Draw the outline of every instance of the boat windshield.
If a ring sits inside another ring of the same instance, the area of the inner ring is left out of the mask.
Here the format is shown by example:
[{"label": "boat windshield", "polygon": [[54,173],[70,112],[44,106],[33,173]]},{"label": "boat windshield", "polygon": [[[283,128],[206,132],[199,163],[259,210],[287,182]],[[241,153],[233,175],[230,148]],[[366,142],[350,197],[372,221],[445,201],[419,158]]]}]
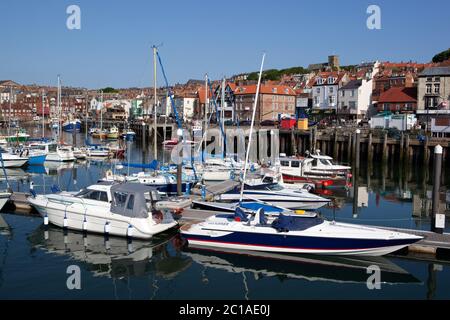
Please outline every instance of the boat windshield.
[{"label": "boat windshield", "polygon": [[284,188],[280,185],[276,183],[272,184],[271,184],[267,186],[266,185],[266,189],[272,191],[282,191]]}]

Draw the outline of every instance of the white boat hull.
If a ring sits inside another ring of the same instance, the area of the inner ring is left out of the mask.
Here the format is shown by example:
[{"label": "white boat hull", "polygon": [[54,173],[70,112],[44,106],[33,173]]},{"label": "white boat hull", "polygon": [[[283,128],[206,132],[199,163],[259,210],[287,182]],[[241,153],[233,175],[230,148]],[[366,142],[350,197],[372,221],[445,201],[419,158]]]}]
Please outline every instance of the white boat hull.
[{"label": "white boat hull", "polygon": [[[177,225],[177,222],[172,220],[155,224],[151,217],[145,218],[131,218],[116,214],[110,213],[110,204],[106,201],[104,206],[92,205],[80,203],[70,203],[61,198],[61,201],[55,200],[47,201],[47,198],[38,195],[36,198],[28,198],[29,202],[36,208],[42,217],[47,216],[50,223],[60,227],[80,231],[84,231],[105,234],[105,226],[108,222],[109,228],[109,235],[125,237],[129,236],[139,239],[150,239],[154,235],[165,231]],[[133,226],[131,236],[129,229],[130,224]]]}]

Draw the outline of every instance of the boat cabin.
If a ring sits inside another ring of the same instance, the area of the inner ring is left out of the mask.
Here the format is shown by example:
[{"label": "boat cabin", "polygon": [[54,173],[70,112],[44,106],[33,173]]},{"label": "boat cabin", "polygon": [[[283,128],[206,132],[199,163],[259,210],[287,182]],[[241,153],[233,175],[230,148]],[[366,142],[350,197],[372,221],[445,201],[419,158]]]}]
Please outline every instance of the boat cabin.
[{"label": "boat cabin", "polygon": [[155,202],[159,201],[160,199],[158,192],[155,188],[150,187],[137,183],[125,183],[123,184],[116,184],[111,187],[111,193],[112,197],[111,210],[112,213],[118,214],[135,218],[147,218],[150,212],[154,207]]}]

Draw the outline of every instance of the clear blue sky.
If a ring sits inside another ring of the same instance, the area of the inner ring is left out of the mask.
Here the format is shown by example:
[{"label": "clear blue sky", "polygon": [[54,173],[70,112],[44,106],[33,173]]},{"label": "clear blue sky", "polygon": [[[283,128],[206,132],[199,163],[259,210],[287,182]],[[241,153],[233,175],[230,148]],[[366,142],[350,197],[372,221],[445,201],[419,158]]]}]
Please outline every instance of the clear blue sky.
[{"label": "clear blue sky", "polygon": [[[281,0],[263,1],[190,1],[130,0],[126,1],[86,0],[53,0],[37,1],[12,0],[0,2],[0,28],[2,35],[0,42],[0,79],[11,79],[20,83],[56,84],[56,74],[61,74],[64,84],[91,88],[106,87],[152,86],[151,44],[163,43],[160,52],[171,83],[203,78],[205,72],[215,78],[258,69],[263,50],[267,53],[266,68],[282,68],[326,61],[329,54],[339,54],[342,64],[352,64],[370,60],[413,61],[426,62],[435,54],[450,47],[450,37],[448,19],[450,4],[449,0],[409,1],[405,0],[385,1],[375,0],[319,1]],[[82,30],[69,31],[66,27],[66,8],[72,4],[79,5],[81,9]],[[367,7],[371,4],[380,5],[382,15],[382,29],[373,31],[366,29]]]}]

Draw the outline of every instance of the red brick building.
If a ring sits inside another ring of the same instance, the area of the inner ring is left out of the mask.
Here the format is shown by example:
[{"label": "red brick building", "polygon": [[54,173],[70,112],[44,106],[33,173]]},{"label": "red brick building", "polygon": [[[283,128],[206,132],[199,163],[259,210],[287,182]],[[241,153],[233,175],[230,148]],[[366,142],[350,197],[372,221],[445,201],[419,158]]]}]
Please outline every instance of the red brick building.
[{"label": "red brick building", "polygon": [[402,113],[414,113],[417,109],[417,87],[393,87],[382,93],[379,98],[377,108],[378,106],[378,112],[385,111],[397,112]]}]

